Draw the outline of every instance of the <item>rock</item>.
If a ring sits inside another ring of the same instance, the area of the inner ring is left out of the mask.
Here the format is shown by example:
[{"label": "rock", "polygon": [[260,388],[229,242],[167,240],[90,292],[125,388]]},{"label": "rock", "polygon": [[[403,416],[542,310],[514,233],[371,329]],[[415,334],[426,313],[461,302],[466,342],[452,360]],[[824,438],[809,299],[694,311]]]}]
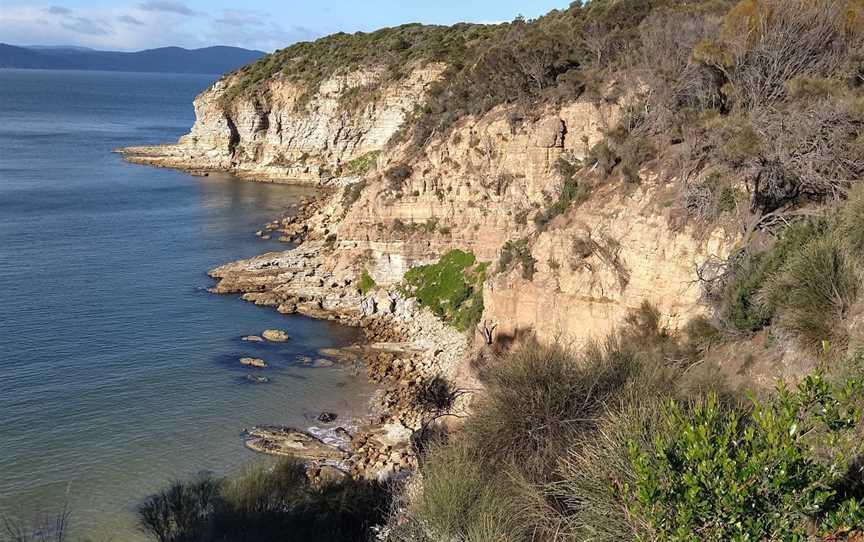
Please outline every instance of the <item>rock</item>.
[{"label": "rock", "polygon": [[334,433],[342,438],[351,439],[351,435],[348,430],[343,427],[338,427],[334,429]]},{"label": "rock", "polygon": [[267,368],[268,364],[264,360],[259,358],[244,357],[240,359],[241,365],[259,368]]},{"label": "rock", "polygon": [[326,423],[330,423],[334,421],[337,417],[336,413],[328,412],[322,412],[317,418],[319,422]]},{"label": "rock", "polygon": [[253,428],[246,432],[245,439],[246,446],[256,451],[273,455],[291,456],[309,460],[333,460],[338,461],[347,459],[348,454],[337,447],[325,443],[316,437],[306,432],[294,428],[277,426],[262,426]]},{"label": "rock", "polygon": [[564,132],[565,126],[563,121],[559,118],[549,118],[539,123],[535,128],[533,142],[536,147],[544,148],[563,147],[564,139]]},{"label": "rock", "polygon": [[289,340],[289,335],[285,331],[273,329],[267,329],[262,334],[263,338],[269,341],[274,342],[284,342]]},{"label": "rock", "polygon": [[264,376],[252,374],[247,374],[245,377],[246,380],[255,384],[260,384],[269,383],[270,379]]},{"label": "rock", "polygon": [[327,368],[332,367],[335,365],[333,361],[323,358],[319,358],[312,363],[312,367],[317,368]]},{"label": "rock", "polygon": [[241,338],[241,340],[249,342],[262,342],[265,340],[261,337],[256,335],[248,335],[250,336],[245,336]]}]

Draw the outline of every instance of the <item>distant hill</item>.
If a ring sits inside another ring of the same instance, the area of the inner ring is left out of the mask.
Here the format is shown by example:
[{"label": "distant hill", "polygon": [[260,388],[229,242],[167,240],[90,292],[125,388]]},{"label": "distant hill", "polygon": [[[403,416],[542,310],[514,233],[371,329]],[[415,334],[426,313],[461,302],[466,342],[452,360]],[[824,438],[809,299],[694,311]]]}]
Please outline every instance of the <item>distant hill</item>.
[{"label": "distant hill", "polygon": [[0,43],[0,68],[53,69],[69,69],[115,71],[184,73],[221,74],[231,71],[256,60],[265,55],[262,51],[223,46],[217,46],[191,50],[178,47],[168,47],[132,52],[123,52],[101,51],[77,47],[47,46],[22,47]]}]

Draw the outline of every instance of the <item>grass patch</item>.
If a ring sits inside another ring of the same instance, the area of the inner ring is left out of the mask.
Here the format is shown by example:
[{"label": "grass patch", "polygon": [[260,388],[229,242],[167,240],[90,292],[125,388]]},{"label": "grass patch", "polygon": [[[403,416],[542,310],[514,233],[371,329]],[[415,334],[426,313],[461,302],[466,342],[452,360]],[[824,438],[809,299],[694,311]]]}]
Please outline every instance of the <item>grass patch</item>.
[{"label": "grass patch", "polygon": [[416,297],[420,304],[431,309],[434,314],[452,325],[458,330],[464,331],[474,326],[479,320],[483,310],[482,290],[486,277],[487,263],[477,263],[476,257],[471,253],[456,249],[444,254],[437,263],[413,268],[406,273],[402,287],[406,295]]}]

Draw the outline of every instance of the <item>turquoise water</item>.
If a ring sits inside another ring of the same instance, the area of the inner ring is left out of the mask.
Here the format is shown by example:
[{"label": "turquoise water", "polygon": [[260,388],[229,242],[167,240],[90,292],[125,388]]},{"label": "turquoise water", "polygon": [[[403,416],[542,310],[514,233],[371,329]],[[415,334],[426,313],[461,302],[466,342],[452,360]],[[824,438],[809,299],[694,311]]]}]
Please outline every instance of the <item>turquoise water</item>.
[{"label": "turquoise water", "polygon": [[[219,264],[285,246],[257,239],[253,232],[310,189],[239,181],[229,176],[194,177],[177,171],[126,164],[111,149],[121,146],[172,141],[187,131],[193,121],[192,98],[212,81],[207,76],[0,70],[0,511],[16,515],[51,509],[68,499],[76,532],[98,538],[133,539],[134,505],[169,480],[205,471],[227,474],[261,458],[243,448],[240,429],[258,423],[312,424],[311,419],[324,409],[346,415],[363,409],[372,390],[364,378],[342,368],[312,369],[295,366],[295,356],[355,341],[356,331],[300,317],[286,317],[227,296],[216,296],[203,290],[212,284],[205,271]],[[272,364],[270,384],[250,385],[236,361],[242,354],[262,357]],[[282,345],[254,345],[238,339],[272,327],[286,329],[293,339]]]}]

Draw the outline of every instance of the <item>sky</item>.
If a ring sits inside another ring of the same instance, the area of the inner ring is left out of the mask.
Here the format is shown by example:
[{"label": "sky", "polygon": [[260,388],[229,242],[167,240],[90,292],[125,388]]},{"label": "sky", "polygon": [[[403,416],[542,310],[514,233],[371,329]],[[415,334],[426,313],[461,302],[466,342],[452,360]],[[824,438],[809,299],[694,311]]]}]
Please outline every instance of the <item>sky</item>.
[{"label": "sky", "polygon": [[229,3],[217,0],[142,0],[120,1],[90,0],[48,0],[44,3],[38,1],[0,0],[0,42],[16,45],[67,45],[126,51],[168,46],[195,48],[213,45],[228,45],[270,51],[296,42],[309,40],[339,31],[348,32],[364,31],[411,22],[434,24],[450,24],[461,21],[486,23],[509,21],[519,15],[534,18],[552,9],[568,7],[570,0],[250,0]]}]

